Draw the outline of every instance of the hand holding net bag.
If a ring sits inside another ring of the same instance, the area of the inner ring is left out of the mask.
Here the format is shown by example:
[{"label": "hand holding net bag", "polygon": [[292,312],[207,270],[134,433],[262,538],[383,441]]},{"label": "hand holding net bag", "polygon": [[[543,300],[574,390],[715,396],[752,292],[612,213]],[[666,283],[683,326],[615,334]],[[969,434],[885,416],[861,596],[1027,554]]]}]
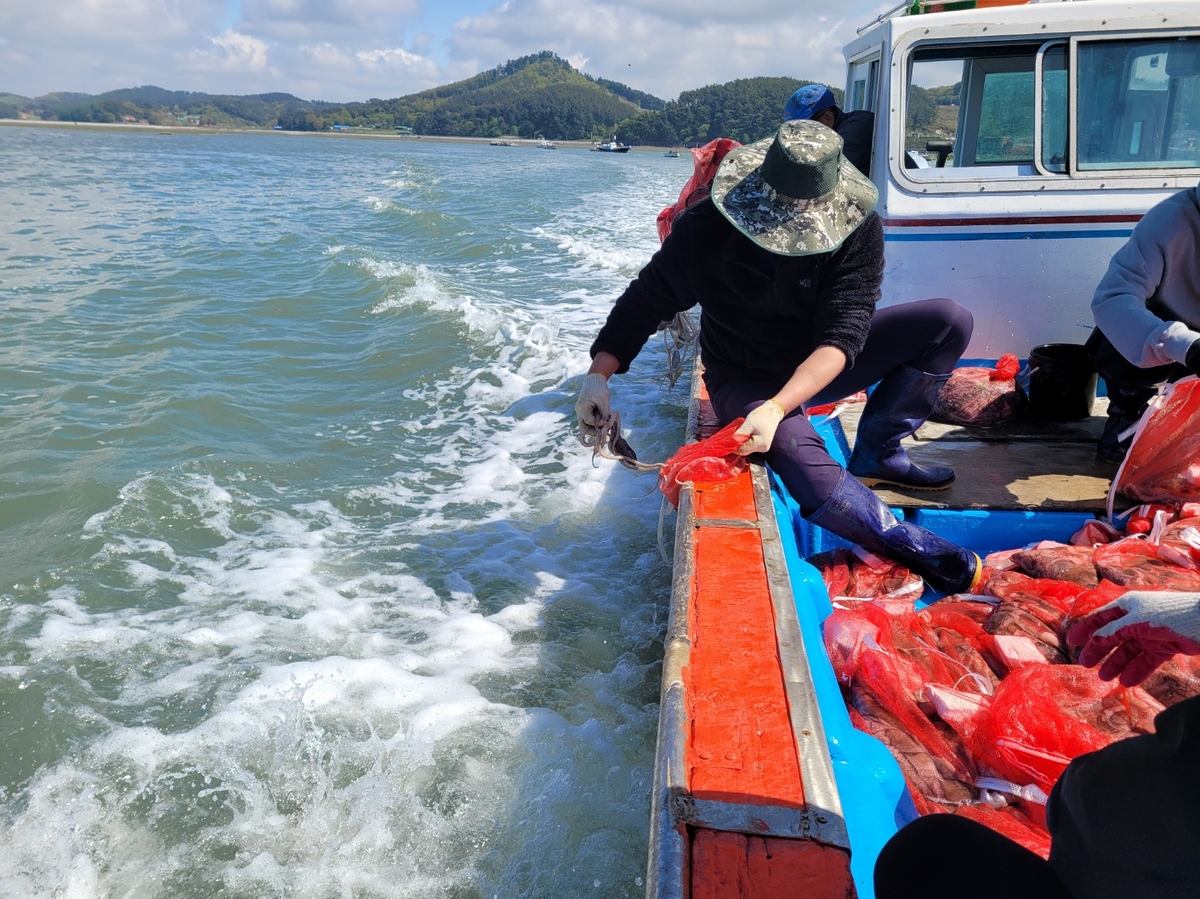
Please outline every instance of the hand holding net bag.
[{"label": "hand holding net bag", "polygon": [[735,433],[745,419],[739,417],[708,438],[682,447],[662,465],[659,475],[659,488],[673,506],[678,506],[679,493],[683,483],[692,482],[715,483],[733,478],[746,469],[748,464],[745,456],[737,454],[737,450],[749,436]]}]

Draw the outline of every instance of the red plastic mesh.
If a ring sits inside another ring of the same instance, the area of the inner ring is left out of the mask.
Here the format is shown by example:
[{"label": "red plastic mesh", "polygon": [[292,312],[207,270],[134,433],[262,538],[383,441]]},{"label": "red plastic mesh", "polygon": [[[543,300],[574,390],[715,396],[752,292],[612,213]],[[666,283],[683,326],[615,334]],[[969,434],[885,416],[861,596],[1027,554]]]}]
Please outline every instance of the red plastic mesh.
[{"label": "red plastic mesh", "polygon": [[683,446],[664,464],[659,477],[659,488],[673,505],[677,506],[681,484],[685,482],[714,483],[733,478],[747,468],[746,458],[735,452],[745,441],[748,435],[738,435],[734,433],[743,422],[744,418],[738,418],[707,439]]},{"label": "red plastic mesh", "polygon": [[1140,421],[1128,454],[1116,479],[1115,489],[1126,496],[1146,502],[1200,501],[1200,381],[1193,375],[1168,386],[1156,409],[1153,404]]}]

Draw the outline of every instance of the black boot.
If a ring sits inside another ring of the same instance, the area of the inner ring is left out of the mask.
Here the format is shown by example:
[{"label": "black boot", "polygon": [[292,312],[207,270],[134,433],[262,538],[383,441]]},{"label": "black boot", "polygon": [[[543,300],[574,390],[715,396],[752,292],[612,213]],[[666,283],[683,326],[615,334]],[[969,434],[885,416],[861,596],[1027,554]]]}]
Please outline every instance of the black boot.
[{"label": "black boot", "polygon": [[1106,380],[1106,388],[1109,398],[1108,417],[1097,446],[1096,461],[1112,464],[1121,464],[1131,443],[1132,436],[1121,440],[1119,435],[1138,421],[1145,410],[1149,399],[1157,393],[1156,388],[1118,386]]},{"label": "black boot", "polygon": [[922,576],[930,586],[946,594],[974,592],[984,567],[976,554],[952,543],[921,527],[897,519],[888,506],[855,478],[843,471],[836,487],[824,504],[806,518],[811,522],[878,555],[897,560]]},{"label": "black boot", "polygon": [[887,484],[913,489],[935,490],[948,488],[954,481],[954,470],[941,466],[918,466],[911,461],[901,443],[902,439],[913,434],[927,419],[942,387],[949,378],[949,374],[931,374],[903,364],[885,376],[874,389],[864,409],[858,426],[854,449],[847,466],[848,470],[867,486]]}]

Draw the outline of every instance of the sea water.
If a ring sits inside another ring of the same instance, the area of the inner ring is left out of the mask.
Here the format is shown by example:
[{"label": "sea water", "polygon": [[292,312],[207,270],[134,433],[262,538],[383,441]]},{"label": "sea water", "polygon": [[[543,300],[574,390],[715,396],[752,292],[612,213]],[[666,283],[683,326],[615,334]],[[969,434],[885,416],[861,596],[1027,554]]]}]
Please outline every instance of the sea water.
[{"label": "sea water", "polygon": [[[671,573],[656,545],[660,506],[653,477],[594,460],[575,438],[573,405],[593,340],[615,298],[657,247],[654,218],[691,173],[687,159],[408,140],[1,127],[0,144],[0,896],[74,899],[254,897],[633,897],[643,894],[661,651]],[[682,439],[687,384],[663,389],[664,351],[653,340],[613,391],[630,443],[646,460],[663,460]]]}]

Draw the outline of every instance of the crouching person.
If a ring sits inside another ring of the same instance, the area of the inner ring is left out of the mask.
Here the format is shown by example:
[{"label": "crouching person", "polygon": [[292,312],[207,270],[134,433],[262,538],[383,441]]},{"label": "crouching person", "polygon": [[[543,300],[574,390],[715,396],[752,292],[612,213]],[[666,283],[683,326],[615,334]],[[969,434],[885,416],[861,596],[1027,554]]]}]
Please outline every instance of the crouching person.
[{"label": "crouching person", "polygon": [[1128,242],[1116,253],[1095,292],[1091,306],[1096,326],[1086,345],[1100,376],[1104,378],[1109,401],[1109,417],[1098,446],[1097,457],[1101,462],[1120,463],[1128,450],[1129,438],[1120,439],[1120,434],[1139,419],[1158,386],[1190,374],[1200,374],[1200,187],[1189,187],[1155,206],[1137,223]]},{"label": "crouching person", "polygon": [[[596,428],[610,416],[609,377],[626,371],[658,324],[697,304],[701,307],[701,345],[707,387],[716,413],[724,423],[745,415],[743,453],[763,453],[808,520],[878,554],[896,559],[923,575],[934,588],[948,593],[970,591],[983,569],[976,555],[922,528],[897,519],[866,485],[886,484],[919,489],[943,489],[954,481],[951,469],[914,463],[900,443],[926,420],[943,384],[969,342],[974,321],[964,308],[949,299],[932,299],[875,311],[883,274],[883,236],[875,186],[842,156],[842,138],[818,123],[799,119],[783,123],[775,136],[729,152],[718,170],[709,197],[679,217],[664,244],[616,302],[591,349],[593,361],[576,406],[582,429]],[[804,414],[805,406],[836,401],[878,382],[862,417],[848,471],[835,461]]]}]

